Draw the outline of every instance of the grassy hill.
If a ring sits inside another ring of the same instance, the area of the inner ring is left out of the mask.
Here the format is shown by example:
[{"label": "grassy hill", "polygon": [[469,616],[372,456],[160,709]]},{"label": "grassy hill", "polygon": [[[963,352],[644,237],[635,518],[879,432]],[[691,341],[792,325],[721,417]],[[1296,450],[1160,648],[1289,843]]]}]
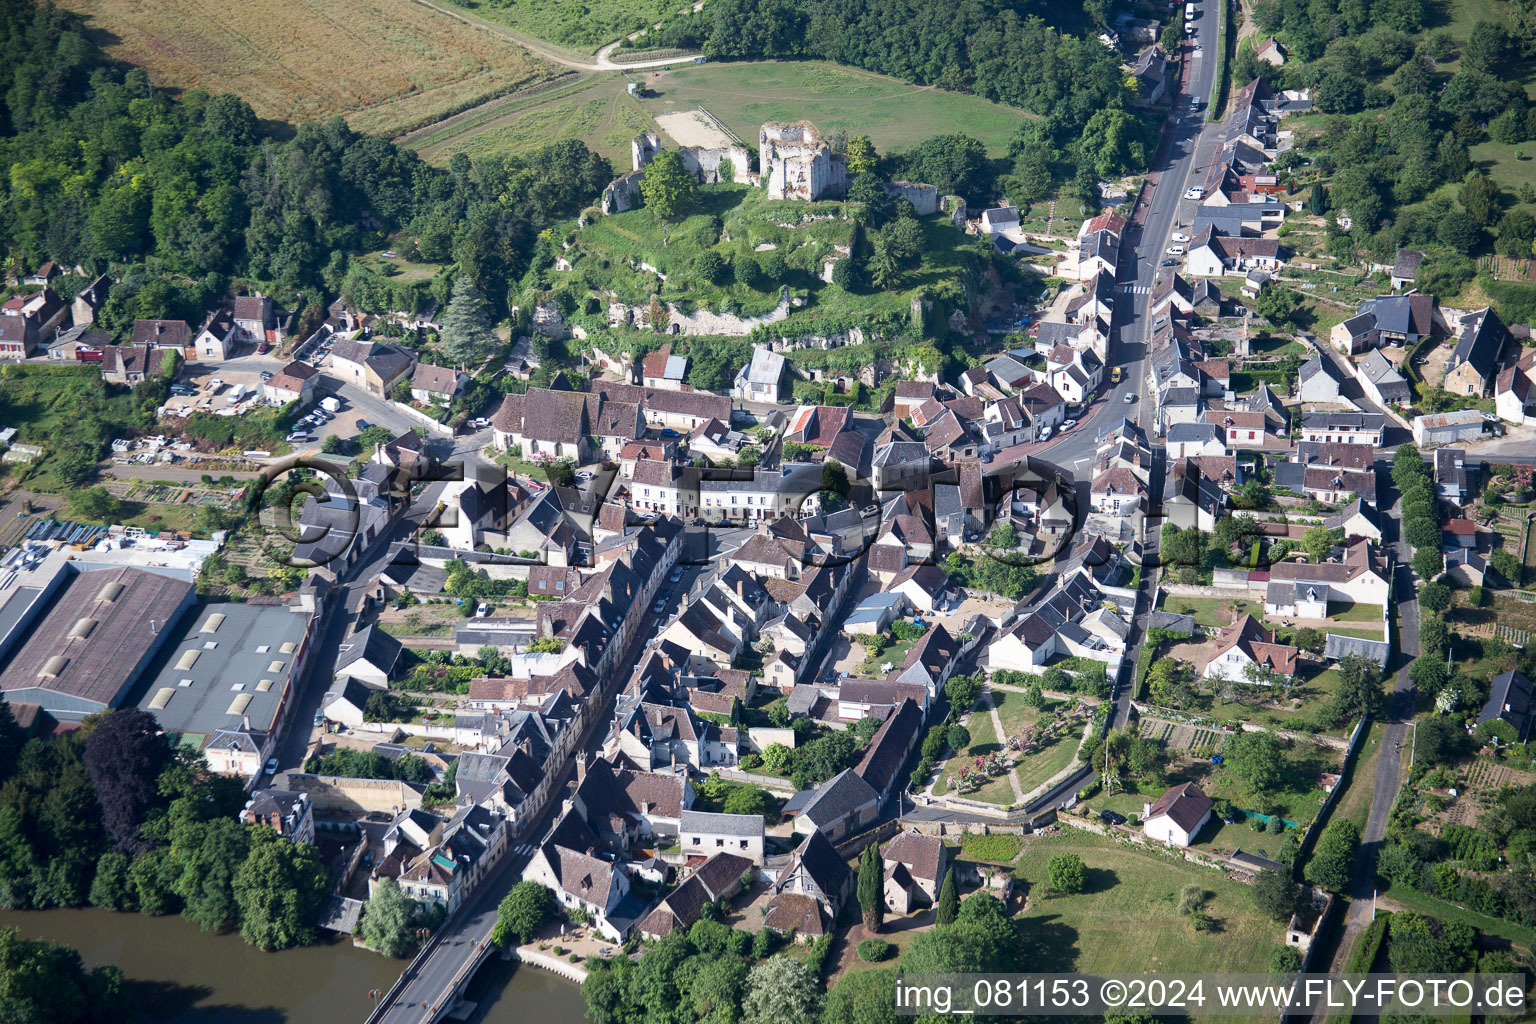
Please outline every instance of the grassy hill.
[{"label": "grassy hill", "polygon": [[[686,313],[699,310],[749,317],[766,315],[779,304],[781,289],[786,289],[792,307],[788,318],[771,328],[776,333],[835,333],[854,325],[884,327],[889,334],[918,334],[910,326],[911,298],[918,289],[930,296],[960,298],[975,244],[940,215],[921,219],[927,247],[918,265],[910,269],[899,288],[881,291],[867,286],[846,290],[818,278],[824,260],[851,243],[856,225],[849,214],[856,204],[841,202],[786,202],[769,200],[764,192],[743,184],[701,187],[695,209],[677,223],[664,226],[645,208],[601,218],[564,236],[570,245],[563,253],[571,268],[546,273],[547,293],[561,300],[563,307],[587,313],[590,329],[604,330],[606,308],[599,296],[635,306],[647,306],[653,297]],[[739,282],[730,268],[715,281],[704,277],[696,262],[705,250],[715,251],[732,268],[749,259],[768,266],[779,255],[787,268],[778,280],[766,273],[752,286]]]}]

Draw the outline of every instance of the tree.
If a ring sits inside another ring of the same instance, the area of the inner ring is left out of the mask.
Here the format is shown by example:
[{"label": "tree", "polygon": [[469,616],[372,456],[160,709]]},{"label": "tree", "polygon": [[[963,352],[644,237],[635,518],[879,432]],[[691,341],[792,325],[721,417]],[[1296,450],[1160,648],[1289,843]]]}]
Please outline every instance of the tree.
[{"label": "tree", "polygon": [[821,1024],[896,1024],[901,1019],[896,1014],[894,1001],[891,996],[896,982],[896,972],[890,968],[855,972],[845,972],[827,997]]},{"label": "tree", "polygon": [[1320,216],[1327,212],[1328,207],[1326,191],[1322,182],[1318,181],[1312,185],[1306,204],[1308,211],[1315,215]]},{"label": "tree", "polygon": [[295,844],[271,829],[256,829],[251,832],[251,851],[236,873],[232,885],[234,897],[240,912],[240,933],[246,942],[268,951],[313,943],[316,933],[315,922],[329,887],[327,873],[315,848],[308,844]]},{"label": "tree", "polygon": [[137,853],[149,848],[149,842],[140,835],[140,828],[149,812],[159,801],[157,784],[160,773],[170,763],[170,745],[153,716],[137,708],[127,707],[108,713],[95,727],[86,743],[84,762],[101,806],[103,823],[116,848],[127,853]]},{"label": "tree", "polygon": [[781,773],[789,769],[793,750],[781,743],[772,743],[763,752],[763,764],[770,772]]},{"label": "tree", "polygon": [[1292,289],[1269,282],[1264,284],[1254,302],[1254,312],[1273,324],[1279,325],[1291,322],[1300,306],[1300,296]]},{"label": "tree", "polygon": [[499,946],[504,947],[514,941],[520,945],[531,941],[556,912],[557,904],[553,893],[546,887],[536,881],[524,880],[514,885],[498,906],[498,916],[491,938]]},{"label": "tree", "polygon": [[122,969],[110,965],[86,970],[79,952],[64,946],[21,938],[17,928],[0,929],[0,963],[5,983],[5,1019],[12,1021],[45,1024],[106,1024],[110,1021],[137,1018],[137,1011],[123,989]]},{"label": "tree", "polygon": [[960,724],[956,724],[949,729],[947,736],[948,743],[951,749],[957,751],[963,751],[970,745],[971,735],[965,727]]},{"label": "tree", "polygon": [[1451,592],[1449,586],[1442,582],[1433,582],[1420,587],[1418,598],[1419,604],[1430,611],[1436,613],[1443,611],[1451,604]]},{"label": "tree", "polygon": [[1276,921],[1287,921],[1300,905],[1300,887],[1290,879],[1289,875],[1268,867],[1255,876],[1252,892],[1255,905],[1264,914]]},{"label": "tree", "polygon": [[818,978],[806,964],[780,953],[753,967],[748,974],[746,993],[742,1002],[742,1017],[744,1024],[789,1024],[816,1020],[820,1015],[823,999]]},{"label": "tree", "polygon": [[95,486],[76,491],[69,498],[71,508],[74,513],[84,519],[110,524],[116,521],[119,514],[119,503],[104,486]]},{"label": "tree", "polygon": [[1442,551],[1437,547],[1424,547],[1415,551],[1411,563],[1414,572],[1423,579],[1427,581],[1437,579],[1444,570],[1444,560]]},{"label": "tree", "polygon": [[839,258],[834,262],[832,270],[832,283],[840,289],[846,292],[853,291],[858,285],[857,269],[852,258]]},{"label": "tree", "polygon": [[873,173],[878,159],[878,155],[870,138],[866,135],[858,135],[849,139],[845,157],[847,169],[850,178],[855,178],[861,175]]},{"label": "tree", "polygon": [[416,901],[405,895],[393,878],[380,879],[364,908],[358,926],[359,933],[370,949],[391,957],[404,957],[413,947],[410,925],[417,905]]},{"label": "tree", "polygon": [[1384,705],[1380,670],[1376,663],[1362,656],[1351,654],[1339,659],[1336,667],[1341,679],[1331,710],[1335,720],[1379,715]]},{"label": "tree", "polygon": [[1239,731],[1230,738],[1224,748],[1224,767],[1247,785],[1251,791],[1258,793],[1269,789],[1279,777],[1283,763],[1280,742],[1269,732],[1247,732]]},{"label": "tree", "polygon": [[1314,563],[1323,561],[1333,546],[1342,542],[1344,538],[1342,528],[1331,529],[1319,526],[1307,529],[1302,538],[1302,545]]},{"label": "tree", "polygon": [[696,256],[694,262],[695,273],[704,280],[713,283],[717,283],[723,278],[725,269],[725,262],[718,252],[712,249],[705,249]]},{"label": "tree", "polygon": [[131,861],[126,854],[116,851],[108,851],[98,860],[96,873],[89,893],[89,901],[92,906],[119,912],[130,912],[138,909],[135,891],[129,872]]},{"label": "tree", "polygon": [[957,883],[952,865],[946,872],[936,903],[936,923],[940,925],[952,924],[958,915],[959,903]]},{"label": "tree", "polygon": [[1086,882],[1086,868],[1079,855],[1071,853],[1062,853],[1052,857],[1048,864],[1048,875],[1053,888],[1059,893],[1074,894],[1082,892]]},{"label": "tree", "polygon": [[659,220],[670,221],[692,205],[696,191],[696,179],[685,167],[678,152],[674,150],[661,150],[646,167],[640,186],[645,205]]},{"label": "tree", "polygon": [[722,808],[723,813],[761,816],[766,817],[772,814],[777,803],[768,791],[758,786],[743,784],[732,788],[725,797]]},{"label": "tree", "polygon": [[1441,533],[1438,523],[1426,516],[1415,516],[1404,520],[1403,526],[1403,538],[1415,549],[1440,545]]},{"label": "tree", "polygon": [[878,844],[872,843],[861,853],[857,882],[857,894],[865,929],[872,933],[879,932],[884,911],[883,868],[878,856]]},{"label": "tree", "polygon": [[490,304],[468,273],[461,273],[455,281],[454,292],[443,315],[442,343],[444,356],[455,363],[477,365],[491,354],[500,343],[493,332],[494,318]]},{"label": "tree", "polygon": [[1353,875],[1361,838],[1357,827],[1349,818],[1336,817],[1327,826],[1318,842],[1316,850],[1306,869],[1307,877],[1316,885],[1335,893],[1344,893],[1348,891]]},{"label": "tree", "polygon": [[177,829],[174,835],[172,851],[182,868],[173,888],[183,902],[183,916],[197,924],[204,931],[218,930],[237,919],[240,913],[232,890],[235,874],[249,854],[251,840],[248,827],[229,817],[212,821],[192,823]]}]

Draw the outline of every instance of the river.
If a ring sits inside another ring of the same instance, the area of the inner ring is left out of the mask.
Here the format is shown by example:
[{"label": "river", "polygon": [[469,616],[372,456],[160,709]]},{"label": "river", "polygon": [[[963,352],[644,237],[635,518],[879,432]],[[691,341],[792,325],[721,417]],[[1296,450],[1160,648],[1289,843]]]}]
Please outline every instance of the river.
[{"label": "river", "polygon": [[[152,917],[92,909],[0,912],[0,927],[16,927],[24,937],[47,940],[76,948],[89,966],[110,963],[121,967],[148,1019],[159,1024],[345,1024],[362,1021],[371,1009],[370,990],[386,990],[406,964],[355,947],[347,940],[267,954],[245,944],[237,934],[208,934],[178,916]],[[524,1024],[530,1020],[559,1024],[583,1024],[586,1007],[579,986],[549,973],[493,960],[482,969],[467,995],[482,1004],[473,1020],[485,1024]]]}]

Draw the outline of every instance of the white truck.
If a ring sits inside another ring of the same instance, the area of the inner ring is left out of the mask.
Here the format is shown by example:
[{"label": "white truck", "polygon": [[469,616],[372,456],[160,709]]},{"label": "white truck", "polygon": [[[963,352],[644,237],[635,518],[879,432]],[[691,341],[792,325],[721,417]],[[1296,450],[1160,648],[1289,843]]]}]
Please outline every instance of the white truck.
[{"label": "white truck", "polygon": [[339,399],[333,396],[328,396],[320,400],[320,407],[329,413],[334,415],[339,412],[341,406]]},{"label": "white truck", "polygon": [[245,385],[241,384],[236,384],[226,397],[226,404],[232,406],[237,404],[245,397],[246,393]]}]

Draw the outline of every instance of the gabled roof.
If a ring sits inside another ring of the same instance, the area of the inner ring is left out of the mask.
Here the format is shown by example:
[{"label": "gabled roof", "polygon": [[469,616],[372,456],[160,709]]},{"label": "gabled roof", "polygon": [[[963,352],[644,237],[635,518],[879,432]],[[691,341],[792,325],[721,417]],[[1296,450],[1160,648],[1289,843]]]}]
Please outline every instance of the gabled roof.
[{"label": "gabled roof", "polygon": [[1212,808],[1212,802],[1194,782],[1187,782],[1166,790],[1151,807],[1146,817],[1147,821],[1166,815],[1185,832],[1192,831]]},{"label": "gabled roof", "polygon": [[1486,380],[1492,377],[1500,355],[1509,336],[1509,332],[1497,314],[1490,306],[1463,318],[1461,334],[1448,366],[1448,372],[1464,364],[1469,364],[1478,375]]},{"label": "gabled roof", "polygon": [[889,842],[881,853],[882,861],[897,862],[906,866],[912,876],[921,880],[935,882],[941,881],[938,876],[940,865],[944,858],[943,842],[940,838],[923,834],[914,830],[901,832]]},{"label": "gabled roof", "polygon": [[878,792],[889,792],[910,752],[917,742],[923,723],[923,713],[915,702],[908,698],[903,700],[896,710],[877,730],[856,769],[857,774]]},{"label": "gabled roof", "polygon": [[802,813],[819,828],[830,826],[851,814],[859,808],[878,801],[878,793],[852,768],[843,771],[817,788],[814,795]]}]

